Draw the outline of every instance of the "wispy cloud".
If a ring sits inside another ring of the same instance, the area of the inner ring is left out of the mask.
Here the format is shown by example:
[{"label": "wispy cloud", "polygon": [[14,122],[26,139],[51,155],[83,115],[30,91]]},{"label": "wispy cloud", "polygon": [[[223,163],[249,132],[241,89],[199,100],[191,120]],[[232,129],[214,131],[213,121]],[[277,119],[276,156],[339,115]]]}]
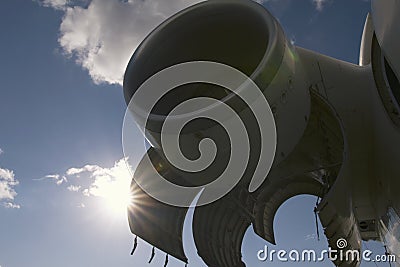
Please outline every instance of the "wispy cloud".
[{"label": "wispy cloud", "polygon": [[82,191],[82,192],[84,196],[89,197],[90,195],[90,193],[89,188],[88,190],[87,188]]},{"label": "wispy cloud", "polygon": [[322,11],[325,5],[328,1],[329,0],[313,0],[313,2],[315,6],[318,11]]},{"label": "wispy cloud", "polygon": [[101,170],[102,168],[96,165],[85,165],[84,167],[78,168],[71,168],[67,170],[66,175],[70,176],[74,176],[79,177],[81,173],[89,172],[92,173],[96,172],[97,170]]},{"label": "wispy cloud", "polygon": [[68,190],[72,192],[78,192],[80,190],[81,186],[80,186],[71,185],[67,187]]},{"label": "wispy cloud", "polygon": [[0,147],[0,155],[4,153],[4,152]]},{"label": "wispy cloud", "polygon": [[317,238],[317,234],[313,233],[315,234],[310,234],[306,235],[305,239],[306,241],[311,240],[316,240]]},{"label": "wispy cloud", "polygon": [[3,202],[3,206],[6,208],[11,209],[20,209],[21,207],[20,205],[10,202],[6,202],[4,204]]},{"label": "wispy cloud", "polygon": [[69,1],[67,0],[41,0],[40,2],[43,6],[48,7],[50,7],[59,10],[65,10],[67,8]]},{"label": "wispy cloud", "polygon": [[62,176],[58,174],[50,174],[52,175],[47,175],[41,178],[36,179],[32,179],[36,181],[50,180],[54,181],[57,185],[61,185],[61,184],[69,182],[66,176]]}]

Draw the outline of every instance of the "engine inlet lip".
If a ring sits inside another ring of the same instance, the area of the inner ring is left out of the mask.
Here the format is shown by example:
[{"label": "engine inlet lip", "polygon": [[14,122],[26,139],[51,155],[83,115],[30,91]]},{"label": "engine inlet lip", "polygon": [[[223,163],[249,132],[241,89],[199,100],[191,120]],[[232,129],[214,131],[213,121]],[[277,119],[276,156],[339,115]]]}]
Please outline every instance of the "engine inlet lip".
[{"label": "engine inlet lip", "polygon": [[[141,60],[144,51],[146,51],[152,42],[154,37],[158,35],[169,27],[175,22],[179,20],[189,19],[192,15],[200,12],[204,10],[219,8],[223,6],[230,7],[234,6],[252,13],[259,18],[264,24],[266,31],[268,43],[265,50],[264,54],[258,62],[257,66],[249,77],[263,91],[267,88],[278,72],[284,58],[285,50],[288,45],[283,30],[279,24],[269,12],[262,5],[250,0],[216,0],[212,1],[206,1],[189,7],[179,12],[162,23],[151,32],[138,47],[129,61],[124,77],[123,83],[125,100],[128,106],[134,93],[140,86],[131,86],[132,80],[132,74],[135,70],[134,66],[136,61]],[[160,114],[150,114],[148,118],[154,122],[163,122],[168,117],[170,120],[172,116]],[[219,100],[225,103],[237,95],[231,92],[226,96]],[[198,111],[210,110],[214,106],[210,106]],[[181,119],[185,115],[179,115]],[[134,107],[137,109],[141,107]]]}]

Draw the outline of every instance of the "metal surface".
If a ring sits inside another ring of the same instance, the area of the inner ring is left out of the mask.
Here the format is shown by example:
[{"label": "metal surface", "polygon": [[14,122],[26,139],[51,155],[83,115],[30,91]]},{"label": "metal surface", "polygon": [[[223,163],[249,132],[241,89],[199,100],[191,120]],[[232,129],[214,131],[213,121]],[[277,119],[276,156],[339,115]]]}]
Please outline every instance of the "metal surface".
[{"label": "metal surface", "polygon": [[[399,186],[400,130],[400,106],[397,100],[400,71],[400,24],[398,20],[400,13],[399,0],[372,1],[372,13],[366,19],[360,52],[360,66],[335,59],[301,48],[290,45],[277,21],[262,6],[247,0],[220,0],[204,2],[184,10],[166,21],[150,34],[134,54],[126,71],[124,83],[125,98],[128,104],[139,86],[147,79],[164,68],[183,62],[204,60],[223,63],[234,67],[246,74],[256,83],[270,104],[277,127],[277,153],[271,170],[260,188],[254,192],[248,190],[251,176],[257,167],[260,139],[254,118],[250,111],[227,90],[203,84],[186,85],[167,95],[153,110],[149,121],[136,120],[145,128],[145,135],[153,147],[148,150],[154,166],[140,164],[134,175],[152,180],[150,169],[154,168],[168,180],[182,185],[188,185],[191,176],[171,166],[165,159],[161,141],[161,128],[170,110],[182,101],[201,96],[208,96],[234,107],[249,130],[251,152],[249,162],[241,180],[231,192],[211,204],[196,208],[193,221],[193,232],[198,253],[209,267],[242,267],[241,246],[245,231],[251,225],[259,236],[275,244],[273,225],[275,213],[282,203],[296,195],[311,194],[322,198],[317,210],[330,246],[336,249],[338,240],[345,238],[349,244],[344,250],[362,250],[361,240],[396,240],[389,249],[398,244],[400,237],[393,226],[400,210]],[[162,250],[186,262],[182,242],[182,228],[187,209],[166,205],[148,196],[133,181],[132,189],[137,198],[129,210],[129,221],[132,232]],[[197,146],[201,139],[214,136],[224,152],[230,145],[221,129],[215,131],[214,125],[204,121],[188,127],[189,139],[181,149],[192,158],[196,158]],[[221,172],[230,153],[217,158],[213,174]],[[206,174],[191,183],[207,184],[214,176]],[[335,261],[336,266],[360,266],[358,261]]]}]

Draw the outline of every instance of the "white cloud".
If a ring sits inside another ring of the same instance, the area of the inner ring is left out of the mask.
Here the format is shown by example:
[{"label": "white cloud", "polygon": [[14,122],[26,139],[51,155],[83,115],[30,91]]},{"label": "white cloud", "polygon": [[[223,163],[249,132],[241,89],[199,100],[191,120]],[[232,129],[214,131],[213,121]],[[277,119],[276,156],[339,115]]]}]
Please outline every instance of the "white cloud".
[{"label": "white cloud", "polygon": [[71,185],[67,187],[68,190],[72,192],[78,192],[80,190],[81,186],[77,186]]},{"label": "white cloud", "polygon": [[67,183],[68,182],[67,178],[64,176],[63,176],[57,180],[56,183],[58,185],[62,185],[60,184]]},{"label": "white cloud", "polygon": [[[80,179],[74,181],[75,185],[69,185],[66,189],[71,192],[81,192],[82,196],[89,197],[96,197],[104,199],[113,208],[120,207],[124,208],[126,203],[130,200],[130,186],[132,175],[131,177],[130,169],[127,164],[126,158],[123,158],[115,162],[114,166],[110,167],[103,167],[96,165],[86,165],[82,167],[69,168],[64,175],[52,174],[36,180],[41,180],[50,179],[56,181],[58,185],[80,176]],[[79,205],[80,209],[85,206]]]},{"label": "white cloud", "polygon": [[[83,167],[68,169],[66,173],[69,179],[76,177],[80,177],[80,179],[74,181],[80,185],[71,185],[66,188],[72,192],[81,192],[84,197],[93,197],[104,200],[107,205],[111,210],[116,211],[122,214],[126,211],[126,206],[130,204],[131,198],[130,186],[132,177],[131,175],[130,168],[127,164],[126,158],[122,158],[111,167],[103,167],[96,165],[86,165]],[[84,208],[85,204],[80,204],[77,208]]]},{"label": "white cloud", "polygon": [[14,172],[10,170],[6,169],[4,169],[0,168],[0,179],[7,181],[9,181],[9,182],[14,180],[15,178]]},{"label": "white cloud", "polygon": [[55,174],[50,174],[52,175],[47,175],[43,177],[38,179],[33,179],[36,180],[44,180],[48,179],[53,180],[58,180],[60,176],[61,175]]},{"label": "white cloud", "polygon": [[94,165],[85,165],[84,167],[80,168],[71,168],[67,170],[66,175],[71,176],[75,176],[79,177],[80,174],[86,172],[94,172],[99,169],[101,169],[101,167]]},{"label": "white cloud", "polygon": [[3,202],[3,206],[6,208],[11,209],[19,209],[22,207],[19,205],[14,203],[8,202],[4,203]]},{"label": "white cloud", "polygon": [[88,71],[93,80],[97,83],[106,82],[112,84],[121,84],[124,72],[127,64],[133,52],[148,33],[164,20],[178,11],[191,5],[203,1],[201,0],[153,0],[149,1],[137,0],[128,0],[124,1],[116,0],[92,0],[86,8],[78,5],[71,5],[65,9],[65,13],[60,28],[59,44],[67,55],[72,55],[76,57],[78,64]]},{"label": "white cloud", "polygon": [[89,189],[84,189],[82,193],[83,193],[84,196],[89,197],[90,195]]},{"label": "white cloud", "polygon": [[62,10],[66,9],[67,6],[69,2],[68,0],[43,0],[40,2],[43,6],[47,7],[51,7],[58,10]]},{"label": "white cloud", "polygon": [[[87,70],[89,74],[95,83],[100,83],[104,82],[112,84],[122,84],[123,75],[129,60],[134,51],[145,37],[158,25],[167,18],[179,11],[194,4],[204,1],[204,0],[96,0],[88,1],[88,5],[82,6],[78,1],[56,0],[42,0],[43,4],[61,10],[65,11],[60,27],[60,32],[59,43],[64,53],[75,58],[77,63]],[[267,2],[269,0],[255,0],[259,3]]]},{"label": "white cloud", "polygon": [[0,168],[0,200],[5,199],[13,200],[14,198],[17,194],[13,188],[15,186],[19,183],[18,182],[15,178],[13,171],[7,170],[9,169],[4,169]]},{"label": "white cloud", "polygon": [[4,152],[0,147],[0,155],[4,153]]},{"label": "white cloud", "polygon": [[327,0],[313,0],[314,5],[315,5],[317,10],[320,11],[322,11],[324,7],[325,3],[326,5]]},{"label": "white cloud", "polygon": [[[84,196],[92,196],[108,198],[129,191],[131,179],[131,174],[126,164],[126,159],[121,159],[115,163],[113,167],[109,168],[105,168],[95,165],[87,165],[81,168],[72,168],[67,171],[70,175],[78,175],[86,172],[92,180],[91,184],[86,188],[81,191]],[[77,187],[69,186],[73,189],[78,189],[76,191],[80,190],[81,186]],[[76,190],[69,190],[74,191]]]},{"label": "white cloud", "polygon": [[19,184],[18,180],[15,179],[15,176],[13,171],[6,169],[0,168],[0,201],[4,200],[8,200],[8,202],[2,204],[4,207],[9,208],[19,208],[19,205],[17,205],[9,201],[13,201],[15,197],[17,194],[14,188],[15,186]]}]

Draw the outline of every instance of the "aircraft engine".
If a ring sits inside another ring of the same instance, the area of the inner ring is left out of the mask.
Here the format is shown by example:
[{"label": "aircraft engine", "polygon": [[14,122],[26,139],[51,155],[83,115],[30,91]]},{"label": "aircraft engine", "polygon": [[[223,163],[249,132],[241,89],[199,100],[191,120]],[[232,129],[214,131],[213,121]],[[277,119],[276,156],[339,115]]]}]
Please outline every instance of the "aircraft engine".
[{"label": "aircraft engine", "polygon": [[[248,1],[208,1],[189,8],[170,18],[155,29],[138,48],[132,57],[126,71],[124,81],[124,94],[128,105],[132,97],[141,85],[159,71],[181,63],[203,61],[221,63],[235,68],[253,80],[266,98],[274,115],[278,134],[277,155],[278,162],[287,156],[293,149],[304,132],[310,111],[310,98],[305,77],[297,57],[295,47],[288,42],[278,22],[269,12],[258,4]],[[167,117],[174,118],[170,113],[177,105],[194,98],[203,97],[213,98],[232,107],[246,125],[249,132],[257,132],[257,127],[251,119],[252,115],[245,103],[232,91],[217,85],[197,82],[192,82],[177,87],[167,93],[156,103],[147,119],[142,116],[141,103],[132,103],[132,112],[139,125],[144,126],[146,138],[154,148],[162,150],[161,137],[162,126]],[[199,156],[198,144],[204,137],[209,135],[216,140],[217,146],[223,151],[230,144],[215,124],[209,121],[199,120],[198,122],[188,123],[180,135],[181,148],[187,157],[194,158]],[[203,109],[215,109],[218,113],[218,107],[199,105],[196,116],[201,118]],[[185,117],[193,114],[178,114]],[[190,75],[182,71],[181,75]],[[291,125],[285,125],[289,120]]]},{"label": "aircraft engine", "polygon": [[[202,2],[186,9],[168,19],[151,32],[134,53],[127,67],[124,79],[124,96],[128,106],[127,115],[132,116],[151,146],[137,167],[131,184],[134,200],[128,211],[130,231],[154,246],[187,263],[182,240],[183,224],[188,208],[198,196],[193,219],[193,235],[198,253],[208,266],[231,267],[242,267],[241,246],[245,231],[252,225],[256,234],[272,243],[276,243],[273,228],[275,214],[283,202],[296,195],[307,194],[318,196],[320,200],[315,210],[318,214],[330,247],[342,249],[346,252],[361,251],[362,240],[383,240],[397,234],[388,223],[399,215],[400,205],[396,189],[400,186],[397,160],[400,156],[400,97],[398,47],[399,24],[394,22],[400,10],[397,0],[372,1],[372,13],[367,18],[362,39],[359,65],[335,59],[295,46],[288,41],[279,23],[262,5],[250,0],[216,0]],[[335,259],[336,266],[359,266],[360,259]],[[341,248],[342,240],[346,239],[346,246]]]}]

